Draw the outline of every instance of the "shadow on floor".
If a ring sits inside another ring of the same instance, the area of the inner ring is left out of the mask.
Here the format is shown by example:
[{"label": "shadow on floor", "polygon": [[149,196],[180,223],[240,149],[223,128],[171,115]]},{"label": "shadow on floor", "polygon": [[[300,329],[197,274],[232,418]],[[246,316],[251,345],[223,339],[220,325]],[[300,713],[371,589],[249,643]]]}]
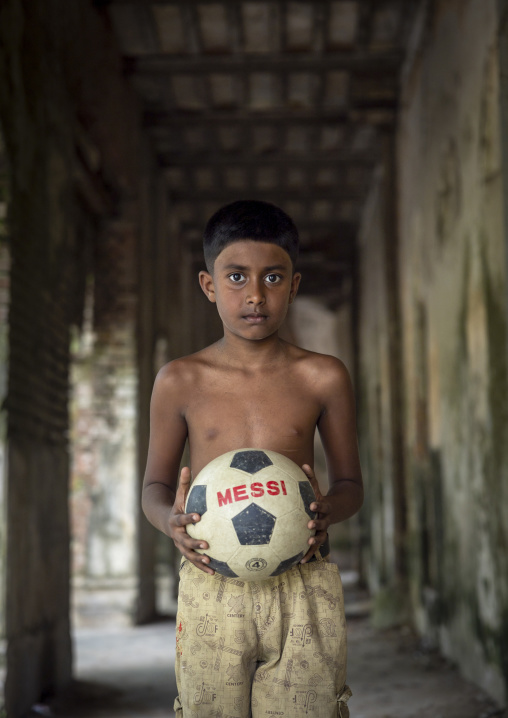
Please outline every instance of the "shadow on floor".
[{"label": "shadow on floor", "polygon": [[[371,627],[368,618],[369,598],[344,576],[349,649],[348,682],[354,694],[350,704],[352,718],[500,718],[506,714],[475,686],[463,680],[455,668],[434,651],[424,650],[420,642],[408,627],[379,631]],[[77,682],[71,694],[51,706],[51,711],[44,714],[64,718],[170,718],[174,715],[172,708],[176,690],[173,667],[175,636],[175,623],[169,621],[135,628],[123,627],[108,630],[95,628],[79,629],[75,637]]]},{"label": "shadow on floor", "polygon": [[79,629],[75,636],[75,668],[76,682],[71,691],[51,706],[53,715],[64,718],[149,718],[173,716],[172,707],[177,692],[173,666],[175,638],[175,625],[173,620],[139,627],[120,627],[108,630],[95,628]]}]

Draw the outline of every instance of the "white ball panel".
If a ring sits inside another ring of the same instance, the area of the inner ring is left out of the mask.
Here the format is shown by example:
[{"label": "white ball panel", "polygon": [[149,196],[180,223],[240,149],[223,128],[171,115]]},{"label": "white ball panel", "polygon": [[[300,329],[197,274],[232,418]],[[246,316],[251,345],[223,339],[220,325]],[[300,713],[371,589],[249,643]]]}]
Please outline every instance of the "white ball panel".
[{"label": "white ball panel", "polygon": [[[228,564],[235,573],[242,579],[256,581],[263,580],[269,577],[276,569],[280,563],[280,559],[272,549],[268,546],[263,546],[259,547],[253,546],[241,546],[228,561]],[[258,559],[261,563],[261,568],[255,567]]]},{"label": "white ball panel", "polygon": [[297,509],[292,512],[285,515],[277,520],[270,544],[270,546],[282,561],[303,551],[307,552],[310,547],[308,543],[309,538],[315,534],[315,530],[309,530],[306,525],[310,519],[304,510]]},{"label": "white ball panel", "polygon": [[282,470],[292,476],[296,476],[300,480],[306,480],[307,478],[302,469],[289,458],[276,452],[270,451],[265,451],[274,464],[275,464]]},{"label": "white ball panel", "polygon": [[187,526],[187,532],[194,538],[207,541],[209,545],[209,549],[198,549],[198,553],[206,554],[221,561],[228,561],[230,557],[240,545],[233,525],[231,521],[217,516],[207,511],[202,517],[199,523]]}]

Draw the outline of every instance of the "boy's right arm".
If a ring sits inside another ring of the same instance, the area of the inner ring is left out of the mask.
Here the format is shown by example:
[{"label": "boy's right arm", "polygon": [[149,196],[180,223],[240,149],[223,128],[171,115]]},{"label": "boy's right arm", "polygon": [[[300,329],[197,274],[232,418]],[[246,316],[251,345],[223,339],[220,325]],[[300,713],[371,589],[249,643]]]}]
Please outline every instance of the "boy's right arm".
[{"label": "boy's right arm", "polygon": [[205,572],[213,574],[213,570],[206,566],[208,558],[196,552],[196,548],[205,549],[209,546],[205,542],[193,539],[187,534],[186,526],[201,519],[197,514],[184,514],[186,497],[191,484],[191,473],[188,467],[182,468],[178,482],[179,467],[187,435],[187,425],[183,414],[182,388],[184,383],[179,371],[171,364],[162,368],[156,379],[152,395],[150,411],[150,440],[142,493],[142,508],[149,521],[162,532],[172,538],[179,551],[188,559]]}]

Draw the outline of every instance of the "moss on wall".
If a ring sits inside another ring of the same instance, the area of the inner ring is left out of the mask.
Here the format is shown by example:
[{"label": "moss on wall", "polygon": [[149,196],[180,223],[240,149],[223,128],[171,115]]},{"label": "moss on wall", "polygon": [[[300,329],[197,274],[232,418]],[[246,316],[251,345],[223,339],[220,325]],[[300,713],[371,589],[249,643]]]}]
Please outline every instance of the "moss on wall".
[{"label": "moss on wall", "polygon": [[[408,567],[413,620],[419,631],[458,663],[464,673],[504,702],[508,691],[506,663],[506,608],[508,601],[508,390],[507,282],[505,271],[506,210],[504,206],[500,144],[507,141],[500,123],[499,61],[497,4],[492,0],[469,0],[459,4],[443,3],[428,25],[413,66],[407,70],[398,129],[400,276],[404,355],[406,478],[409,530]],[[390,423],[385,394],[380,393],[381,409],[376,408],[376,384],[383,386],[382,366],[387,314],[381,298],[384,290],[376,281],[378,230],[372,221],[363,240],[363,267],[371,267],[367,280],[376,289],[364,292],[361,335],[362,395],[362,426],[367,444],[363,449],[369,474],[369,497],[371,577],[390,576],[390,553],[380,554],[379,545],[390,543],[389,526],[376,528],[375,520],[384,510],[376,482],[385,482],[377,448]]]}]

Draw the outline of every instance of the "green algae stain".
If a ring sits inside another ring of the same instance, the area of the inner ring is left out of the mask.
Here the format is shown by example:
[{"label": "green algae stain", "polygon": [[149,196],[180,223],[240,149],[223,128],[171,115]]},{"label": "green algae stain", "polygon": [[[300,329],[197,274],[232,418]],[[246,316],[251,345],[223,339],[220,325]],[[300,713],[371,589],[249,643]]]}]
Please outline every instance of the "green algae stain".
[{"label": "green algae stain", "polygon": [[487,518],[483,526],[487,534],[489,549],[495,568],[495,583],[490,585],[490,591],[494,591],[499,612],[487,623],[478,606],[479,596],[475,595],[469,602],[473,617],[473,628],[481,643],[488,663],[497,665],[508,682],[508,610],[505,605],[508,594],[508,538],[502,515],[503,505],[508,499],[508,494],[504,488],[508,479],[508,343],[505,290],[494,286],[486,254],[487,237],[482,237],[481,267],[487,320],[488,362],[487,392],[490,422],[483,440],[484,510]]},{"label": "green algae stain", "polygon": [[[494,289],[488,269],[485,252],[482,252],[482,266],[485,290],[489,352],[489,402],[492,420],[491,435],[493,458],[498,467],[503,466],[508,453],[508,404],[506,399],[508,395],[508,373],[507,360],[508,344],[506,310],[507,312],[506,298],[503,294],[500,298]],[[500,471],[495,474],[500,478]]]}]

